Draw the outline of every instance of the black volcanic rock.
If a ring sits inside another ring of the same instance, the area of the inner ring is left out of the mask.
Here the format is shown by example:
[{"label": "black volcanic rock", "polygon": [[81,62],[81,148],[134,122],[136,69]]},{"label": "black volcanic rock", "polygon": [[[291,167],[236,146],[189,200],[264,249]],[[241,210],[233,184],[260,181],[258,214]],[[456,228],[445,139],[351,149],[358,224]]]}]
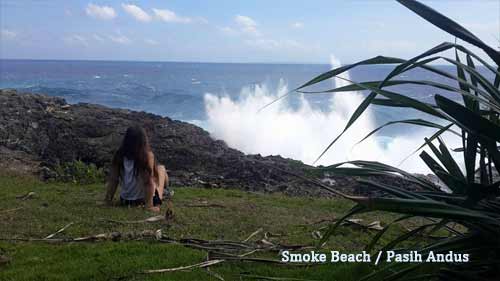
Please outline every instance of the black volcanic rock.
[{"label": "black volcanic rock", "polygon": [[[213,188],[236,188],[250,191],[281,192],[291,195],[310,196],[332,196],[332,194],[306,181],[302,180],[291,174],[317,178],[325,184],[349,194],[370,195],[380,194],[380,192],[360,187],[352,177],[328,175],[298,161],[275,156],[246,155],[239,151],[228,147],[223,141],[211,139],[209,133],[194,125],[149,113],[120,109],[112,109],[104,106],[82,103],[70,105],[61,98],[29,93],[18,93],[14,90],[2,89],[0,93],[0,169],[13,171],[23,174],[38,174],[46,178],[54,175],[53,168],[59,164],[80,160],[87,163],[93,163],[107,170],[115,151],[118,147],[128,126],[142,125],[148,133],[153,151],[158,162],[166,166],[173,186],[195,186]],[[401,177],[382,176],[370,179],[414,190],[419,189]]]},{"label": "black volcanic rock", "polygon": [[70,105],[60,98],[28,93],[20,94],[13,90],[0,90],[0,165],[6,169],[21,169],[34,172],[44,171],[45,175],[50,174],[50,169],[58,164],[78,160],[88,163],[94,163],[99,167],[108,168],[112,155],[119,145],[127,128],[136,124],[143,126],[148,133],[157,161],[166,165],[173,185],[180,186],[196,186],[234,188],[256,191],[279,191],[300,195],[318,195],[323,192],[317,188],[298,182],[296,178],[273,167],[301,174],[307,166],[297,161],[276,156],[262,157],[258,155],[246,155],[229,147],[222,141],[212,139],[208,132],[194,125],[147,113],[120,109],[114,109],[92,104],[80,104]]}]

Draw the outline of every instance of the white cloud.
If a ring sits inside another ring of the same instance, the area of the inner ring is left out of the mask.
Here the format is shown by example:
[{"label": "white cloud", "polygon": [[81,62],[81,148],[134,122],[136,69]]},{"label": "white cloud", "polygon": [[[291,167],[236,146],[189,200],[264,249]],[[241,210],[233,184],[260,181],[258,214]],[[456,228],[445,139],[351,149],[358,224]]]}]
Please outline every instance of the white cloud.
[{"label": "white cloud", "polygon": [[71,45],[81,45],[86,47],[89,46],[88,39],[85,37],[77,34],[73,34],[62,39],[68,44]]},{"label": "white cloud", "polygon": [[227,35],[236,35],[239,33],[234,29],[230,27],[226,26],[224,27],[218,27],[219,30],[223,33]]},{"label": "white cloud", "polygon": [[255,40],[246,40],[245,42],[246,44],[259,49],[268,50],[272,50],[280,47],[280,43],[276,40],[270,39],[257,39]]},{"label": "white cloud", "polygon": [[299,29],[304,27],[304,24],[301,22],[295,22],[290,25],[294,28],[295,28]]},{"label": "white cloud", "polygon": [[17,35],[17,33],[13,31],[5,29],[1,29],[0,34],[1,39],[6,40],[14,39]]},{"label": "white cloud", "polygon": [[86,8],[86,14],[92,17],[104,20],[110,20],[116,17],[116,13],[114,9],[108,6],[99,6],[92,3],[89,3]]},{"label": "white cloud", "polygon": [[120,44],[128,44],[132,42],[129,38],[121,34],[119,34],[115,36],[111,35],[110,34],[109,39],[113,42]]},{"label": "white cloud", "polygon": [[371,40],[366,42],[366,45],[371,51],[382,54],[389,54],[400,50],[404,50],[408,52],[414,52],[418,51],[417,45],[415,42],[403,40]]},{"label": "white cloud", "polygon": [[103,40],[105,39],[100,36],[96,34],[93,34],[92,38],[97,41],[101,42],[105,41]]},{"label": "white cloud", "polygon": [[152,8],[153,12],[158,19],[167,22],[186,23],[191,23],[192,19],[187,17],[183,17],[179,16],[174,12],[170,10],[166,9],[160,9]]},{"label": "white cloud", "polygon": [[155,40],[151,39],[146,39],[143,41],[147,44],[152,45],[156,45],[160,44]]},{"label": "white cloud", "polygon": [[259,30],[257,28],[257,23],[251,18],[247,16],[240,15],[236,15],[234,19],[237,25],[239,26],[241,31],[248,34],[256,36],[260,36],[261,34]]},{"label": "white cloud", "polygon": [[283,39],[277,40],[271,39],[260,38],[252,40],[246,40],[245,43],[250,46],[258,49],[267,50],[289,50],[302,51],[318,49],[312,46],[307,46],[297,41],[288,39]]},{"label": "white cloud", "polygon": [[202,24],[208,24],[209,22],[206,18],[202,17],[199,17],[195,18],[195,21]]},{"label": "white cloud", "polygon": [[[320,49],[317,47],[303,44],[297,41],[290,39],[274,39],[267,36],[263,36],[258,27],[258,23],[250,17],[241,15],[235,15],[234,20],[237,27],[231,27],[227,26],[218,28],[221,32],[227,35],[252,35],[241,38],[244,39],[243,43],[253,48],[268,51],[280,51],[284,50],[291,51],[310,51]],[[298,26],[302,27],[304,25],[300,22],[293,23],[299,28]]]},{"label": "white cloud", "polygon": [[121,5],[124,11],[135,18],[136,20],[144,22],[148,22],[151,21],[151,16],[138,6],[131,4],[123,4]]}]

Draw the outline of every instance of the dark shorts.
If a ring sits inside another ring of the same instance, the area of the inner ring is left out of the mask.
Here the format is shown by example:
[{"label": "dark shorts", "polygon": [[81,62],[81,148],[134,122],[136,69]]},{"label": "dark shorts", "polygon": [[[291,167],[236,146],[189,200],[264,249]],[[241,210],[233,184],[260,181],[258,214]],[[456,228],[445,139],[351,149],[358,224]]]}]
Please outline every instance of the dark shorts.
[{"label": "dark shorts", "polygon": [[[145,205],[145,199],[127,200],[120,197],[120,199],[121,205],[126,206],[138,206]],[[153,197],[153,206],[158,206],[162,205],[162,201],[157,190],[155,190],[155,193]]]}]

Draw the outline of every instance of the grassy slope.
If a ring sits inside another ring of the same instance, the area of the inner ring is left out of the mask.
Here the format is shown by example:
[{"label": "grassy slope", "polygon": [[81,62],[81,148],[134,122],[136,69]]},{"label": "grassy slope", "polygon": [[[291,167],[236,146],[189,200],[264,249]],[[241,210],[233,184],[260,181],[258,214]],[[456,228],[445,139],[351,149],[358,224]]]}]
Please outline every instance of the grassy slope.
[{"label": "grassy slope", "polygon": [[[144,219],[153,215],[138,208],[106,207],[99,204],[103,194],[103,185],[82,186],[60,183],[45,184],[33,179],[4,176],[0,176],[0,238],[43,238],[71,222],[75,223],[58,237],[77,237],[116,231],[125,232],[162,229],[163,233],[173,238],[222,239],[240,241],[259,228],[282,236],[271,241],[286,244],[313,244],[317,242],[310,233],[326,225],[313,223],[325,219],[339,217],[351,207],[352,203],[342,199],[292,198],[277,194],[256,194],[233,190],[177,188],[174,198],[176,218],[172,223],[161,222],[134,224],[115,224],[100,219],[127,221]],[[0,253],[12,259],[7,265],[0,265],[0,280],[105,280],[127,276],[132,280],[216,280],[203,269],[151,275],[130,275],[143,270],[174,267],[193,264],[204,261],[206,252],[171,244],[164,244],[151,241],[134,241],[51,244],[40,242],[24,242],[0,241]],[[355,280],[369,271],[368,266],[352,264],[330,264],[308,267],[296,267],[244,262],[227,262],[210,268],[228,280],[239,280],[239,273],[249,273],[259,275],[315,279],[320,280]],[[336,250],[355,253],[361,250],[375,233],[350,226],[342,226],[325,247],[325,251]],[[380,220],[384,224],[395,217],[385,214],[372,214],[364,216],[365,222]],[[203,200],[225,207],[190,207],[189,204],[198,204]],[[24,201],[15,198],[31,191],[37,192],[35,197]],[[394,230],[385,239],[393,237],[400,231]],[[268,253],[268,257],[279,258],[276,253]],[[17,207],[24,207],[17,211],[4,212]],[[263,239],[261,233],[253,239]]]}]

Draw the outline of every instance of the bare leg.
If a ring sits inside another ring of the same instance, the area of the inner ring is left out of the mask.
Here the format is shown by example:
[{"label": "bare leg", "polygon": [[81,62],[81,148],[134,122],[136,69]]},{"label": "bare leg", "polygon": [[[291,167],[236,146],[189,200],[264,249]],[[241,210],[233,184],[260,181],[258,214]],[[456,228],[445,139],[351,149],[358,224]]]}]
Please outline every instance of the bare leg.
[{"label": "bare leg", "polygon": [[159,165],[157,166],[158,176],[158,184],[157,188],[159,195],[160,198],[163,199],[163,193],[165,185],[168,184],[168,176],[164,165]]},{"label": "bare leg", "polygon": [[158,175],[158,185],[159,183],[158,191],[162,200],[166,200],[164,202],[166,206],[166,210],[165,217],[168,220],[172,220],[174,217],[173,209],[173,205],[171,199],[172,198],[163,198],[163,195],[164,187],[168,185],[169,181],[168,175],[166,171],[165,166],[161,165],[157,165]]}]

